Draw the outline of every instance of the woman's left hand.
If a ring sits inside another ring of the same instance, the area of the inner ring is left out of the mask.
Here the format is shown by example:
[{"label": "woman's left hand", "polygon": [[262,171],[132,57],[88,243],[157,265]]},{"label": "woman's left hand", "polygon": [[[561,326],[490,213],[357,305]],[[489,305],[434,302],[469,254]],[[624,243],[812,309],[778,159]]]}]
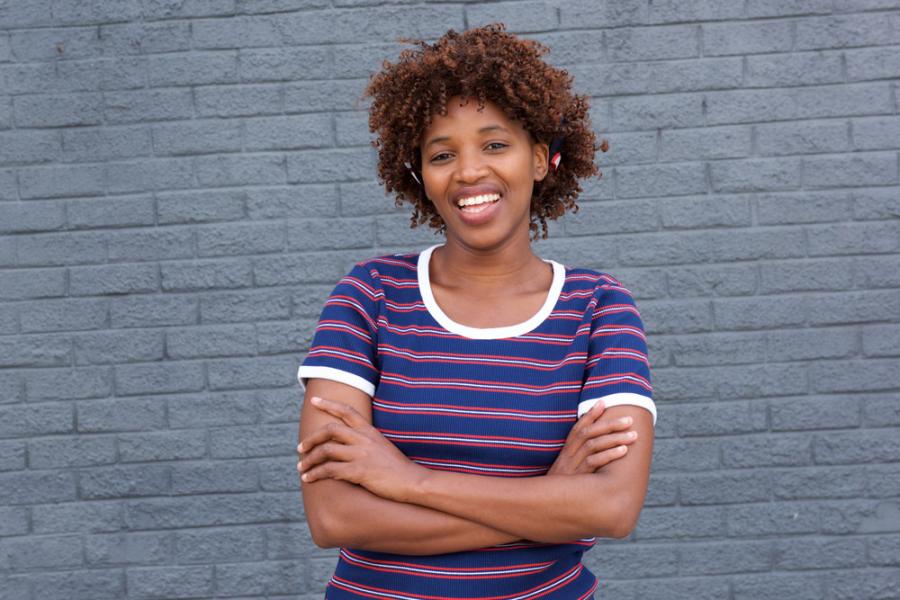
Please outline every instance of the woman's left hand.
[{"label": "woman's left hand", "polygon": [[302,480],[306,484],[319,479],[331,478],[359,484],[378,496],[403,503],[409,495],[409,491],[428,473],[428,469],[412,461],[350,405],[322,398],[314,398],[310,401],[317,408],[339,418],[342,422],[331,422],[318,429],[301,441],[298,450],[303,456],[297,468],[303,473]]}]

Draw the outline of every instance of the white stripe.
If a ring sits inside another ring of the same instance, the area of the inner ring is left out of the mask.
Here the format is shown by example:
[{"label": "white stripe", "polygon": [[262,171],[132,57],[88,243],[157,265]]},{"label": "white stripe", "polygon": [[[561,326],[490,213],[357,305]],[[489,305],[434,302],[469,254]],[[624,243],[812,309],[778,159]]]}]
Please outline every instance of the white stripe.
[{"label": "white stripe", "polygon": [[491,443],[501,445],[513,445],[526,446],[538,448],[558,448],[563,446],[563,443],[551,443],[547,442],[543,443],[538,442],[518,441],[500,440],[493,438],[471,438],[451,436],[447,436],[443,437],[439,436],[415,435],[411,434],[399,434],[383,432],[384,437],[392,439],[423,440],[450,441],[455,441],[475,443]]},{"label": "white stripe", "polygon": [[595,404],[602,399],[606,408],[619,405],[633,405],[641,407],[651,412],[653,419],[653,425],[655,426],[657,418],[657,413],[654,401],[649,397],[635,393],[623,392],[582,401],[578,406],[577,417],[579,418],[589,410]]},{"label": "white stripe", "polygon": [[381,402],[376,401],[372,403],[377,406],[392,410],[415,412],[447,412],[459,414],[482,415],[491,415],[515,417],[530,419],[552,419],[567,420],[572,418],[572,413],[567,413],[556,415],[524,415],[520,413],[501,411],[478,410],[472,409],[456,409],[436,407],[397,406],[387,405]]},{"label": "white stripe", "polygon": [[442,575],[493,575],[515,573],[525,573],[545,570],[554,561],[546,562],[539,566],[523,568],[497,568],[489,570],[467,571],[462,571],[447,569],[437,569],[421,568],[380,563],[361,559],[349,556],[343,550],[339,553],[347,560],[354,563],[396,570],[407,571],[417,573],[426,573]]},{"label": "white stripe", "polygon": [[298,380],[305,393],[306,390],[307,380],[311,378],[317,378],[326,379],[343,383],[359,389],[371,397],[375,395],[375,386],[367,380],[359,376],[349,372],[330,367],[318,366],[300,366],[298,370]]},{"label": "white stripe", "polygon": [[425,465],[442,466],[481,471],[490,472],[517,473],[542,473],[548,470],[547,468],[525,468],[516,470],[516,469],[489,467],[456,464],[454,463],[446,463],[438,461],[424,460],[418,459],[413,462]]}]

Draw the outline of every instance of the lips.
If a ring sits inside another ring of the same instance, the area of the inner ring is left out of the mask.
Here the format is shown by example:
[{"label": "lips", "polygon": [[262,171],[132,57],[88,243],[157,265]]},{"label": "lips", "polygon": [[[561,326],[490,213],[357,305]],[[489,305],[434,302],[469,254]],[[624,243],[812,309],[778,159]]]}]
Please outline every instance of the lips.
[{"label": "lips", "polygon": [[459,200],[463,198],[467,198],[480,195],[496,194],[500,195],[502,200],[502,191],[500,187],[492,184],[483,184],[475,186],[469,186],[461,188],[454,193],[451,198],[451,202],[455,207],[459,208]]}]

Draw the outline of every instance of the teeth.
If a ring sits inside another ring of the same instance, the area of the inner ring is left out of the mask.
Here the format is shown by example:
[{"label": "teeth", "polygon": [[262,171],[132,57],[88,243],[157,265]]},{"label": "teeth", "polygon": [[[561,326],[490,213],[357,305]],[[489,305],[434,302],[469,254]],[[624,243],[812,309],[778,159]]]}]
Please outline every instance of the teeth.
[{"label": "teeth", "polygon": [[470,206],[494,201],[499,200],[500,196],[499,194],[486,194],[482,195],[479,195],[462,199],[457,202],[460,207],[466,206]]}]

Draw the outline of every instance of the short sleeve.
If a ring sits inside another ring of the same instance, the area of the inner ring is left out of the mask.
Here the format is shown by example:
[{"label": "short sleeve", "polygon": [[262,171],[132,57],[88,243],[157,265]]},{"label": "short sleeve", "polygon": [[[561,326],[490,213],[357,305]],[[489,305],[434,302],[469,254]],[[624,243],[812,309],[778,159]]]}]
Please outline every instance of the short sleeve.
[{"label": "short sleeve", "polygon": [[577,416],[583,415],[601,398],[607,407],[626,404],[643,407],[652,413],[654,426],[657,416],[652,394],[652,388],[646,341],[643,323],[631,293],[617,280],[607,275],[603,275],[595,292],[597,300],[593,310],[584,380],[580,395]]},{"label": "short sleeve", "polygon": [[377,321],[383,292],[365,265],[360,263],[338,282],[325,303],[315,330],[310,350],[297,371],[298,382],[305,391],[308,378],[321,378],[338,381],[355,387],[373,397],[380,375],[377,363]]}]

